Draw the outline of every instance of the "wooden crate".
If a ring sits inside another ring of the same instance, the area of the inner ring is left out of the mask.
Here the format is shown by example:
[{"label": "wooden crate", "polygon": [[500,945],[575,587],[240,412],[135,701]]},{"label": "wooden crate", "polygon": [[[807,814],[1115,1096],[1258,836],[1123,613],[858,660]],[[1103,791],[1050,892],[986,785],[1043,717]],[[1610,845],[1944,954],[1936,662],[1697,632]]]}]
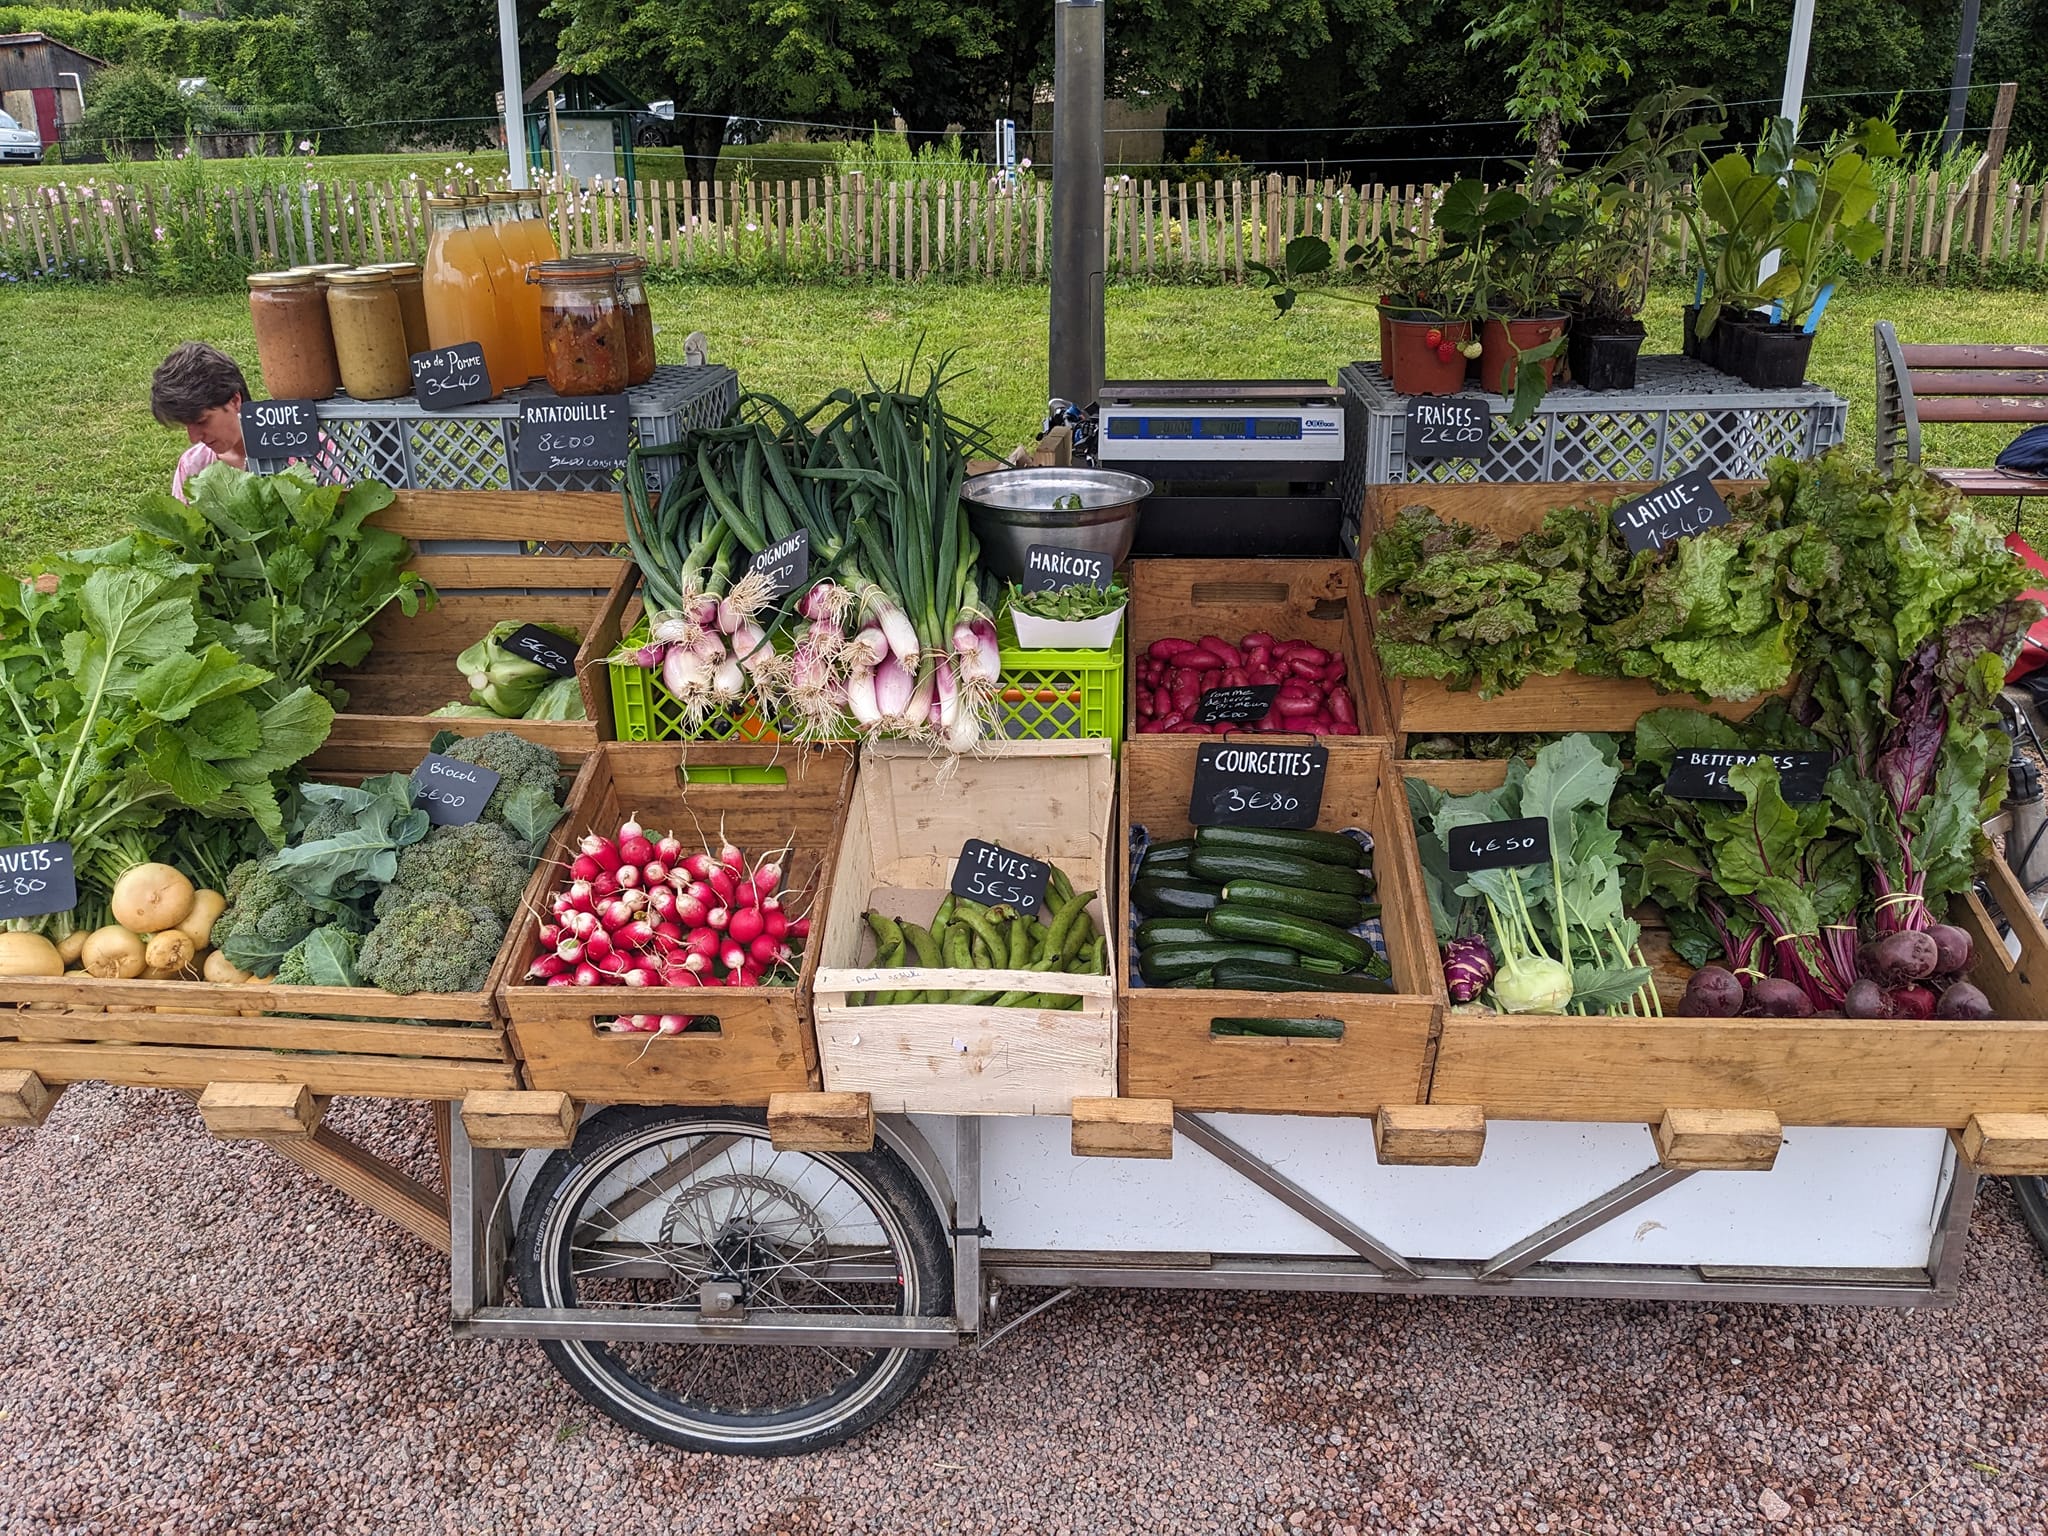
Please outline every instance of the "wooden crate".
[{"label": "wooden crate", "polygon": [[[371,521],[423,545],[457,541],[486,544],[487,553],[422,552],[412,566],[439,594],[433,608],[408,617],[393,604],[372,622],[373,650],[361,665],[332,675],[349,697],[326,742],[309,764],[314,772],[358,771],[388,748],[405,747],[418,757],[441,730],[467,735],[508,727],[577,763],[595,747],[610,711],[608,679],[595,638],[618,576],[630,563],[605,552],[625,538],[620,498],[602,493],[402,491]],[[583,638],[576,664],[589,720],[529,722],[427,717],[449,702],[467,702],[469,691],[454,663],[460,652],[505,619],[565,624]],[[526,542],[579,548],[579,553],[525,553]]]},{"label": "wooden crate", "polygon": [[[1424,1103],[1444,996],[1405,796],[1385,742],[1332,740],[1319,828],[1359,828],[1373,834],[1375,870],[1396,994],[1277,994],[1136,986],[1130,935],[1117,946],[1121,1092],[1130,1097],[1170,1099],[1178,1110],[1371,1115],[1383,1106]],[[1196,750],[1185,738],[1143,738],[1129,742],[1124,755],[1120,823],[1126,865],[1134,826],[1143,826],[1155,841],[1192,836],[1188,813]],[[1234,1017],[1337,1019],[1344,1026],[1341,1040],[1216,1036],[1213,1020]],[[1119,890],[1127,893],[1132,871],[1125,869]]]},{"label": "wooden crate", "polygon": [[[370,988],[334,988],[172,981],[9,977],[0,980],[0,1069],[31,1069],[48,1084],[85,1081],[197,1090],[214,1083],[304,1084],[313,1094],[457,1100],[473,1089],[515,1089],[518,1078],[494,996],[510,968],[519,930],[515,924],[479,992],[396,996]],[[337,780],[415,768],[420,754],[409,745],[362,751],[360,773],[334,773]]]},{"label": "wooden crate", "polygon": [[[2048,934],[2002,861],[1993,856],[1979,870],[2019,937],[2020,956],[2011,958],[1985,904],[1973,893],[1954,903],[1947,919],[1970,931],[1978,958],[1973,978],[2004,1017],[1988,1021],[1717,1019],[1501,1015],[1452,1009],[1445,1016],[1429,1095],[1434,1103],[1480,1106],[1489,1119],[1658,1122],[1669,1109],[1771,1111],[1787,1126],[1964,1127],[1975,1113],[2030,1113],[2048,1109]],[[1457,794],[1498,786],[1506,766],[1498,761],[1403,765],[1403,771]],[[1692,969],[1674,953],[1651,911],[1642,941],[1666,1009],[1675,1008]]]},{"label": "wooden crate", "polygon": [[[527,1084],[597,1103],[764,1105],[773,1094],[817,1088],[817,1057],[805,1003],[817,965],[819,917],[827,908],[831,854],[851,787],[854,759],[844,748],[766,747],[700,743],[606,744],[590,760],[573,801],[527,894],[528,915],[513,934],[514,953],[499,994]],[[537,928],[580,836],[593,829],[614,829],[631,813],[656,837],[671,831],[691,847],[727,836],[753,859],[787,846],[784,888],[797,915],[812,914],[814,929],[795,988],[552,988],[523,982],[524,970],[538,948]],[[675,1036],[598,1032],[595,1023],[623,1013],[688,1014],[707,1023]],[[775,768],[786,778],[782,784],[684,783],[684,766]]]},{"label": "wooden crate", "polygon": [[[1118,905],[1110,891],[1114,773],[1111,743],[1095,740],[990,744],[981,754],[955,759],[906,742],[865,747],[858,785],[841,834],[815,987],[815,1013],[825,1088],[870,1093],[876,1112],[1066,1115],[1075,1097],[1113,1096],[1116,1083],[1116,1015],[1112,978],[998,970],[874,969],[874,939],[862,915],[870,908],[928,923],[943,898],[964,840],[974,836],[1059,865],[1080,891],[1096,891],[1088,913],[1101,931],[1113,936]],[[878,989],[1021,989],[1082,997],[1078,1011],[925,1004],[888,1008],[850,1005],[849,993]]]},{"label": "wooden crate", "polygon": [[1370,643],[1359,569],[1353,561],[1265,560],[1254,562],[1141,558],[1129,565],[1130,599],[1125,617],[1126,671],[1126,735],[1139,737],[1136,701],[1139,667],[1153,641],[1173,637],[1194,640],[1211,633],[1235,644],[1247,633],[1265,631],[1280,640],[1301,640],[1342,654],[1361,736],[1388,736],[1392,730],[1375,652]]},{"label": "wooden crate", "polygon": [[[1403,745],[1415,735],[1568,731],[1632,731],[1640,714],[1661,707],[1695,708],[1740,721],[1762,705],[1763,698],[1733,703],[1703,700],[1691,694],[1667,694],[1644,680],[1588,677],[1575,673],[1533,677],[1519,688],[1485,699],[1475,690],[1454,690],[1438,679],[1386,677],[1377,666],[1370,673],[1383,687],[1377,706]],[[1428,505],[1447,519],[1494,531],[1504,539],[1517,538],[1539,527],[1549,511],[1589,500],[1614,500],[1656,488],[1649,482],[1560,482],[1445,485],[1374,485],[1364,488],[1360,538],[1368,545],[1377,530],[1392,523],[1404,506]],[[1371,636],[1388,598],[1383,594],[1365,599],[1367,632]],[[1716,481],[1724,497],[1752,489],[1757,481]]]}]

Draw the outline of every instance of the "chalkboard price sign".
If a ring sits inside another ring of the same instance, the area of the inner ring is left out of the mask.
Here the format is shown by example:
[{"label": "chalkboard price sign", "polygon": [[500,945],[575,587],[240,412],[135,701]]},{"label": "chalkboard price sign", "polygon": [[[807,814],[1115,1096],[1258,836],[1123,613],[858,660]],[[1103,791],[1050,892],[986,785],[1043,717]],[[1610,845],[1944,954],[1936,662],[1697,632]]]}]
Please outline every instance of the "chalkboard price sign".
[{"label": "chalkboard price sign", "polygon": [[629,448],[630,402],[625,394],[534,399],[522,402],[516,466],[524,477],[567,472],[616,469],[624,466]]},{"label": "chalkboard price sign", "polygon": [[1008,905],[1027,917],[1042,909],[1052,867],[1049,863],[1027,857],[979,839],[969,839],[962,845],[949,888],[954,896],[988,905]]},{"label": "chalkboard price sign", "polygon": [[1054,591],[1073,586],[1092,585],[1099,589],[1107,589],[1113,581],[1114,564],[1110,556],[1105,553],[1064,546],[1032,545],[1027,548],[1023,588],[1026,593]]},{"label": "chalkboard price sign", "polygon": [[1200,694],[1192,718],[1194,723],[1206,725],[1221,724],[1246,724],[1260,720],[1271,710],[1279,692],[1278,685],[1246,685],[1209,689]]},{"label": "chalkboard price sign", "polygon": [[1462,872],[1543,864],[1551,860],[1550,826],[1545,818],[1535,817],[1458,826],[1450,831],[1448,842],[1448,860],[1452,870]]},{"label": "chalkboard price sign", "polygon": [[412,354],[410,360],[416,402],[425,410],[437,411],[490,401],[493,393],[482,346],[475,342],[464,342]]},{"label": "chalkboard price sign", "polygon": [[1680,749],[1675,753],[1673,765],[1667,777],[1665,792],[1675,799],[1740,802],[1744,796],[1728,782],[1729,769],[1768,756],[1778,765],[1780,794],[1789,803],[1811,803],[1820,800],[1833,760],[1829,752],[1785,751],[1768,752]]},{"label": "chalkboard price sign", "polygon": [[545,668],[558,677],[572,676],[575,672],[575,642],[537,625],[526,624],[499,642],[501,647],[511,653]]},{"label": "chalkboard price sign", "polygon": [[317,452],[319,432],[316,402],[306,399],[246,401],[240,411],[246,454],[253,459],[278,459],[310,457]]},{"label": "chalkboard price sign", "polygon": [[771,545],[752,559],[751,570],[765,574],[770,583],[769,601],[777,600],[787,593],[804,585],[808,577],[810,553],[809,532],[800,529],[787,538]]},{"label": "chalkboard price sign", "polygon": [[1250,745],[1231,740],[1199,743],[1187,817],[1194,826],[1232,825],[1298,829],[1315,827],[1320,815],[1329,758],[1328,749],[1318,746]]},{"label": "chalkboard price sign", "polygon": [[432,825],[465,825],[478,820],[501,777],[494,770],[429,752],[412,775],[415,809],[425,809]]},{"label": "chalkboard price sign", "polygon": [[1487,400],[1473,396],[1409,396],[1406,405],[1405,456],[1410,461],[1452,459],[1475,459],[1487,456],[1491,427],[1491,411]]},{"label": "chalkboard price sign", "polygon": [[1705,470],[1693,470],[1649,493],[1618,504],[1611,515],[1632,552],[1659,551],[1678,540],[1730,521],[1730,510]]},{"label": "chalkboard price sign", "polygon": [[0,919],[15,919],[69,911],[77,905],[76,872],[70,843],[59,841],[0,848]]}]

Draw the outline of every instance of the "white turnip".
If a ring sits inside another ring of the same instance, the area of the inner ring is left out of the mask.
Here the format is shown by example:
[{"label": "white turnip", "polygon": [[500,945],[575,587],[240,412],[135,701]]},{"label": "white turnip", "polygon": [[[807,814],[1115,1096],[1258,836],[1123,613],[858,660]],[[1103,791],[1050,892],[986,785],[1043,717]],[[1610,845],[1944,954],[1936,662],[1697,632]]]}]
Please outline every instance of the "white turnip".
[{"label": "white turnip", "polygon": [[181,923],[190,915],[197,893],[191,881],[171,866],[159,863],[146,863],[134,866],[121,875],[112,889],[109,906],[115,923],[134,933],[158,933]]},{"label": "white turnip", "polygon": [[41,935],[19,932],[0,933],[0,976],[62,976],[65,971],[65,959],[58,947]]}]

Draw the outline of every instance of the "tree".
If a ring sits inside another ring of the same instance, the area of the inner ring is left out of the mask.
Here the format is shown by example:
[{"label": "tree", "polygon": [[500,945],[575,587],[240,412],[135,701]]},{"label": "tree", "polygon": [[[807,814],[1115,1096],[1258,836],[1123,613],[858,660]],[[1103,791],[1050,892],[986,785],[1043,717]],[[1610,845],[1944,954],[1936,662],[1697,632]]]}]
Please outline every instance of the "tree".
[{"label": "tree", "polygon": [[1609,20],[1606,9],[1596,14],[1586,0],[1507,0],[1489,19],[1475,18],[1469,29],[1469,45],[1475,49],[1491,44],[1520,53],[1505,69],[1512,90],[1505,107],[1510,115],[1520,120],[1535,152],[1531,181],[1537,194],[1545,193],[1562,168],[1563,130],[1585,123],[1600,83],[1612,73],[1627,81],[1632,69],[1623,47],[1624,33]]}]

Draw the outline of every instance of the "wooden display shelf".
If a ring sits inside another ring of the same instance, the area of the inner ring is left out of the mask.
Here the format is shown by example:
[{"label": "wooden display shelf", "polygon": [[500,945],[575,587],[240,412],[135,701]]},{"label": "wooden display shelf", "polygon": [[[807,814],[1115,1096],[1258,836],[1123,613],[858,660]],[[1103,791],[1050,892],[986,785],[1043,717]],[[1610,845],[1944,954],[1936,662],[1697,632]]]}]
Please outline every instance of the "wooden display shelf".
[{"label": "wooden display shelf", "polygon": [[[1956,900],[1947,918],[1971,934],[1977,959],[1972,978],[2003,1017],[1985,1021],[1552,1016],[1499,1014],[1454,1008],[1445,1014],[1429,1092],[1431,1103],[1479,1106],[1489,1119],[1661,1123],[1669,1111],[1768,1111],[1786,1126],[1938,1127],[1961,1132],[1974,1115],[2048,1111],[2048,933],[2003,862],[1992,855],[1979,871],[2019,938],[2020,954],[2012,958],[1986,905],[1973,893]],[[1404,763],[1401,771],[1456,794],[1498,786],[1504,762]],[[1664,1006],[1675,1009],[1690,973],[1661,928],[1646,924],[1642,941]]]},{"label": "wooden display shelf", "polygon": [[[1278,994],[1136,986],[1129,933],[1117,946],[1121,1091],[1127,1096],[1171,1100],[1176,1110],[1371,1115],[1384,1106],[1425,1102],[1444,995],[1405,795],[1384,741],[1332,739],[1319,827],[1333,831],[1355,826],[1374,839],[1373,865],[1396,992],[1390,995],[1335,993]],[[1133,826],[1143,826],[1154,841],[1193,835],[1187,815],[1196,754],[1186,738],[1144,737],[1128,743],[1123,762],[1119,843],[1128,864]],[[1214,1020],[1235,1017],[1337,1019],[1344,1029],[1340,1040],[1214,1035]],[[1124,869],[1118,890],[1127,896],[1132,871]],[[1261,737],[1281,744],[1302,738]]]},{"label": "wooden display shelf", "polygon": [[[1385,594],[1365,599],[1365,627],[1374,664],[1370,675],[1382,685],[1376,706],[1403,748],[1414,735],[1573,731],[1631,731],[1641,713],[1667,707],[1698,709],[1740,721],[1761,706],[1767,696],[1736,702],[1702,700],[1695,695],[1667,693],[1640,679],[1592,677],[1574,673],[1532,677],[1519,687],[1486,699],[1473,689],[1455,690],[1437,679],[1387,677],[1378,666],[1375,639]],[[1656,488],[1649,482],[1560,482],[1440,485],[1370,485],[1363,490],[1361,542],[1367,544],[1407,506],[1428,505],[1446,519],[1487,530],[1509,541],[1537,529],[1552,510],[1592,500],[1612,501]],[[1725,498],[1754,488],[1754,481],[1715,481]]]},{"label": "wooden display shelf", "polygon": [[[819,1053],[827,1090],[869,1093],[876,1113],[1069,1114],[1074,1099],[1110,1096],[1116,1092],[1116,1002],[1112,977],[1000,970],[874,969],[874,938],[863,917],[869,908],[927,923],[942,900],[963,842],[973,836],[1058,865],[1080,891],[1096,891],[1088,915],[1114,948],[1121,907],[1110,888],[1115,784],[1111,742],[1097,740],[989,743],[978,754],[952,759],[915,744],[887,742],[863,749],[859,781],[841,832],[814,986]],[[851,1005],[853,992],[889,990],[1021,990],[1079,996],[1076,1011],[932,1004],[886,1007]]]},{"label": "wooden display shelf", "polygon": [[[592,756],[526,896],[527,917],[513,929],[513,952],[498,994],[529,1088],[560,1091],[588,1103],[765,1105],[774,1094],[818,1088],[817,1058],[807,1008],[831,882],[831,861],[852,784],[854,758],[843,748],[697,743],[607,743]],[[537,930],[582,834],[616,827],[630,813],[656,837],[671,831],[691,849],[726,837],[754,860],[787,848],[782,898],[793,916],[811,915],[813,927],[796,986],[745,988],[553,988],[524,982],[524,971],[538,948]],[[702,1021],[687,1032],[670,1036],[600,1032],[595,1023],[626,1013],[681,1014]],[[739,767],[777,770],[786,781],[776,784],[686,783],[684,768]]]},{"label": "wooden display shelf", "polygon": [[[1360,736],[1388,736],[1393,730],[1368,625],[1356,562],[1288,559],[1239,563],[1199,559],[1140,558],[1131,562],[1128,573],[1130,599],[1125,616],[1126,736],[1140,737],[1136,697],[1140,664],[1152,642],[1165,638],[1197,639],[1211,633],[1236,645],[1246,633],[1267,632],[1279,640],[1300,640],[1343,655]],[[1187,739],[1163,733],[1146,733],[1145,739]]]},{"label": "wooden display shelf", "polygon": [[[315,773],[358,771],[388,748],[405,748],[416,760],[442,730],[467,735],[508,728],[576,763],[594,748],[611,713],[604,654],[592,643],[613,587],[627,562],[608,551],[625,540],[620,498],[598,493],[398,491],[392,503],[370,520],[419,544],[461,541],[488,544],[487,552],[420,553],[411,567],[438,592],[435,605],[408,617],[394,603],[372,621],[372,651],[359,666],[334,673],[330,679],[349,695],[326,741],[308,764]],[[449,702],[469,702],[469,688],[454,664],[459,653],[505,619],[562,624],[579,635],[578,676],[588,718],[581,721],[508,721],[431,716]],[[577,546],[581,553],[523,553],[527,543]]]}]

